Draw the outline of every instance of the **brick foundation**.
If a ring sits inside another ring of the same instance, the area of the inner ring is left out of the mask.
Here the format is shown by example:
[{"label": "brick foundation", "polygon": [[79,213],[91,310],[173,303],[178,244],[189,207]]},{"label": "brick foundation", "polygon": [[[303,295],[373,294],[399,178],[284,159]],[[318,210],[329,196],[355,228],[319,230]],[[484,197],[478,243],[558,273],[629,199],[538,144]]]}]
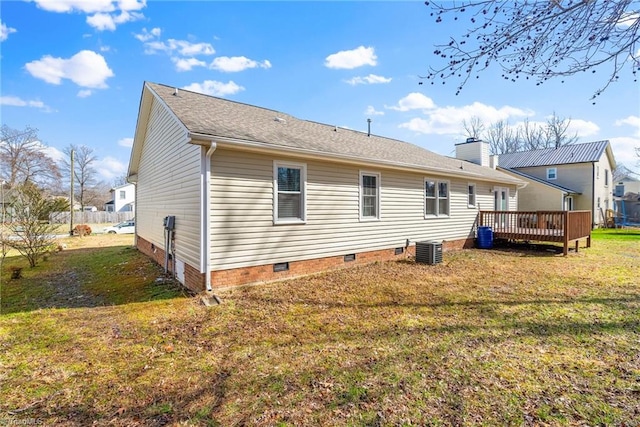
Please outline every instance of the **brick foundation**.
[{"label": "brick foundation", "polygon": [[[164,266],[165,260],[165,252],[163,248],[158,247],[142,238],[140,236],[136,236],[136,245],[139,251],[148,256],[159,265]],[[204,274],[200,273],[199,270],[185,263],[184,270],[185,281],[184,285],[191,290],[197,292],[203,291],[205,288]],[[169,271],[172,271],[172,264],[170,261],[169,266]]]},{"label": "brick foundation", "polygon": [[[357,253],[354,261],[345,261],[343,256],[335,256],[299,261],[292,261],[288,263],[289,270],[274,272],[274,265],[271,264],[215,271],[211,271],[211,281],[212,287],[217,288],[273,281],[302,276],[315,273],[371,263],[381,261],[397,260],[415,256],[415,246],[409,246],[400,254],[395,254],[395,248]],[[205,277],[199,270],[185,263],[185,286],[194,291],[198,292],[205,289]],[[164,266],[164,250],[153,245],[138,235],[137,240],[137,248],[159,264]],[[474,238],[443,242],[443,251],[456,250],[474,247]]]}]

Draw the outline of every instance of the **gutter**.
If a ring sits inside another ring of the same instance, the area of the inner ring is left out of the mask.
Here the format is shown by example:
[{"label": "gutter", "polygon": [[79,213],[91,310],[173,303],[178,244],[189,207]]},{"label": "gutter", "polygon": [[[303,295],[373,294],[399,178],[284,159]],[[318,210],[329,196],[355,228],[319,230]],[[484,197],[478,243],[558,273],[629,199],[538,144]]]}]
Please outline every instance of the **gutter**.
[{"label": "gutter", "polygon": [[[335,154],[294,147],[267,145],[263,143],[220,136],[215,136],[203,134],[195,132],[189,132],[190,139],[200,139],[206,141],[212,141],[212,137],[221,147],[228,146],[237,149],[243,149],[255,152],[292,154],[313,159],[324,159],[347,164],[354,164],[383,167],[391,169],[421,173],[436,173],[443,176],[455,177],[472,178],[476,180],[494,183],[497,182],[512,185],[522,185],[522,180],[501,180],[494,178],[489,178],[481,174],[468,172],[461,169],[461,172],[454,172],[450,169],[433,166],[428,167],[426,166],[421,167],[416,165],[372,160],[359,157],[340,154]],[[198,141],[189,141],[197,145]]]}]

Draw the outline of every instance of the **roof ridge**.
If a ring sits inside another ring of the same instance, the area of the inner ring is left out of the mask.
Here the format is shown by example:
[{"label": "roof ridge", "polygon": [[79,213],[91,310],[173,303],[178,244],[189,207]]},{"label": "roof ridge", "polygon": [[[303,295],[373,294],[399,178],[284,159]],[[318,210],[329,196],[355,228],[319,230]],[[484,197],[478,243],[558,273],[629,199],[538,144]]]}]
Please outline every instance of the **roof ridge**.
[{"label": "roof ridge", "polygon": [[205,97],[212,98],[219,100],[249,107],[272,112],[302,120],[288,113],[270,108],[260,106],[218,96],[216,96],[204,93],[165,84],[148,81],[144,83],[161,86],[171,89],[187,92],[197,96],[201,96]]}]

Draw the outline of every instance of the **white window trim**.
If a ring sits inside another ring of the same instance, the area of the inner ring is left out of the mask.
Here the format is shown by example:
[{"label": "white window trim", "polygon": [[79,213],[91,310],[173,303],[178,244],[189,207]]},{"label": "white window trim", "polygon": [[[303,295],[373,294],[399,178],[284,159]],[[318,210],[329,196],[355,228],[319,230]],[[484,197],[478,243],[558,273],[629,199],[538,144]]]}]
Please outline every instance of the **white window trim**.
[{"label": "white window trim", "polygon": [[[293,224],[306,224],[307,212],[307,204],[306,200],[307,190],[307,167],[306,163],[301,163],[275,160],[273,164],[273,221],[274,225]],[[302,219],[294,218],[278,219],[278,167],[296,168],[300,169],[301,189],[301,201],[302,205],[301,210]]]},{"label": "white window trim", "polygon": [[[549,167],[551,168],[547,168],[546,172],[547,180],[556,180],[557,178],[558,173],[557,171],[557,167]],[[554,177],[552,178],[549,177],[550,173],[550,171],[553,171],[554,173]]]},{"label": "white window trim", "polygon": [[[476,208],[477,206],[477,187],[475,183],[468,183],[467,188],[467,196],[468,208]],[[468,189],[469,187],[473,187],[474,203],[475,204],[470,204],[469,201],[469,194]]]},{"label": "white window trim", "polygon": [[[358,205],[359,213],[359,219],[361,222],[374,221],[381,221],[381,173],[378,172],[364,171],[361,170],[359,174],[359,201]],[[362,215],[363,211],[363,176],[376,176],[376,190],[377,194],[376,203],[376,207],[377,217],[365,217]]]},{"label": "white window trim", "polygon": [[[433,178],[426,177],[423,181],[423,185],[422,189],[423,195],[423,205],[424,217],[425,219],[436,218],[449,218],[451,210],[451,185],[450,181],[446,180],[440,180]],[[435,204],[437,212],[436,214],[427,214],[426,191],[426,183],[429,181],[433,181],[435,184],[435,189],[436,193],[435,200]],[[439,211],[439,204],[440,200],[439,191],[439,183],[447,183],[447,191],[448,195],[447,200],[447,209],[449,213],[445,214],[441,214]],[[477,198],[477,192],[476,195]]]}]

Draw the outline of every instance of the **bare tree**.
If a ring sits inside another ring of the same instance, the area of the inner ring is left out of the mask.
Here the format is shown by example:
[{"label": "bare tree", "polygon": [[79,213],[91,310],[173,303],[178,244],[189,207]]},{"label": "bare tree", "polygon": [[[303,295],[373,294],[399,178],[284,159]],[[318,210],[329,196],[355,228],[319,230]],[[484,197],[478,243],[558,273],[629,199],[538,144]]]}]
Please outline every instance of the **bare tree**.
[{"label": "bare tree", "polygon": [[127,175],[126,174],[117,177],[113,179],[112,184],[113,187],[116,187],[128,184],[127,177]]},{"label": "bare tree", "polygon": [[558,148],[561,146],[573,144],[579,139],[577,132],[572,135],[568,135],[568,129],[571,123],[571,119],[561,118],[557,116],[555,112],[548,118],[546,127],[548,136],[546,148]]},{"label": "bare tree", "polygon": [[8,226],[11,236],[6,238],[5,243],[16,250],[27,259],[31,267],[35,267],[42,255],[51,250],[56,238],[54,232],[58,225],[50,223],[49,218],[50,213],[63,211],[68,209],[68,203],[65,199],[47,197],[43,191],[30,181],[16,186],[11,194],[10,202],[11,206]]},{"label": "bare tree", "polygon": [[486,133],[486,139],[490,146],[490,150],[492,154],[501,154],[512,153],[520,151],[520,142],[516,131],[505,120],[501,120],[490,125]]},{"label": "bare tree", "polygon": [[467,137],[477,139],[482,139],[485,132],[485,125],[483,121],[477,116],[473,116],[468,120],[463,120],[463,126]]},{"label": "bare tree", "polygon": [[621,163],[617,163],[614,170],[612,172],[612,182],[616,183],[620,181],[622,179],[636,174],[628,168],[623,164]]},{"label": "bare tree", "polygon": [[634,83],[640,66],[640,42],[638,11],[633,9],[639,7],[636,0],[599,1],[595,0],[558,0],[536,1],[492,0],[473,0],[454,2],[445,0],[424,2],[430,9],[436,24],[444,25],[446,19],[457,20],[467,19],[471,28],[460,36],[450,40],[447,44],[437,45],[434,52],[444,63],[441,67],[432,67],[426,78],[432,80],[460,79],[457,94],[471,77],[495,64],[503,69],[503,78],[515,82],[522,76],[527,79],[532,76],[540,85],[551,78],[562,78],[586,71],[594,73],[601,65],[609,67],[602,86],[594,91],[593,97],[600,95],[611,83],[618,80],[621,71],[629,65]]},{"label": "bare tree", "polygon": [[61,176],[58,168],[54,160],[45,153],[45,147],[38,138],[38,130],[29,126],[22,130],[15,130],[4,124],[1,128],[0,155],[0,172],[2,179],[6,182],[8,187],[11,188],[17,185],[32,182],[43,186],[59,182]]},{"label": "bare tree", "polygon": [[518,129],[518,138],[520,142],[520,146],[523,151],[535,150],[542,148],[546,148],[548,138],[548,134],[543,127],[538,124],[532,123],[527,117]]},{"label": "bare tree", "polygon": [[70,160],[71,152],[74,151],[74,177],[75,193],[81,206],[81,210],[84,211],[85,206],[90,206],[93,201],[93,195],[92,188],[97,182],[97,173],[93,165],[97,159],[92,148],[82,145],[80,146],[70,145],[63,150],[69,160],[66,158],[61,161],[62,167],[65,172],[65,175],[69,178],[71,174],[70,172],[71,168]]},{"label": "bare tree", "polygon": [[103,181],[100,181],[93,184],[92,186],[85,189],[85,199],[89,205],[93,205],[99,208],[104,207],[105,204],[111,200],[111,186],[107,183]]},{"label": "bare tree", "polygon": [[578,138],[577,133],[569,136],[568,129],[572,119],[558,117],[554,111],[545,124],[532,122],[527,118],[521,123],[514,126],[503,120],[487,125],[474,115],[469,121],[463,121],[463,126],[467,135],[487,141],[490,145],[491,154],[502,154],[548,148],[556,148],[576,142]]}]

